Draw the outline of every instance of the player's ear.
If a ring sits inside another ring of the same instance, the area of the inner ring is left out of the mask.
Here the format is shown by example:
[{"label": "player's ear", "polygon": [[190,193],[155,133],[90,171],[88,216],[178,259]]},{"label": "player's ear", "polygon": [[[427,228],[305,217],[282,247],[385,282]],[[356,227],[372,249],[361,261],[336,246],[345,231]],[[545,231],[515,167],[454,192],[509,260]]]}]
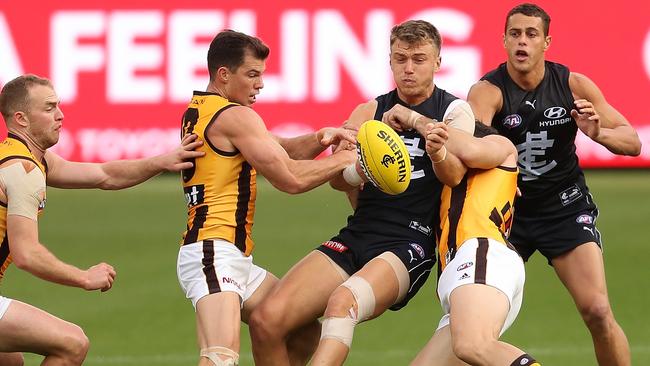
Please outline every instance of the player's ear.
[{"label": "player's ear", "polygon": [[29,120],[25,112],[21,111],[16,111],[14,114],[14,121],[19,125],[23,127],[27,127],[29,124]]},{"label": "player's ear", "polygon": [[434,63],[434,72],[438,72],[440,70],[441,64],[441,60],[442,60],[440,56],[437,56]]},{"label": "player's ear", "polygon": [[216,72],[217,77],[222,83],[226,83],[228,80],[230,76],[230,70],[225,66],[221,66],[223,67],[219,67]]},{"label": "player's ear", "polygon": [[551,41],[551,36],[549,35],[545,37],[545,41],[544,50],[545,51],[550,47]]}]

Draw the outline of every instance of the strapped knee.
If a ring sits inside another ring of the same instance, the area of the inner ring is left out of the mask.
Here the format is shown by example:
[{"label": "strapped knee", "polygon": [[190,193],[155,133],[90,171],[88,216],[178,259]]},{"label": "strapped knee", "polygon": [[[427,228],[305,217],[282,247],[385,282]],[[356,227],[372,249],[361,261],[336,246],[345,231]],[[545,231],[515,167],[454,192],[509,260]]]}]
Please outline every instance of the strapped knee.
[{"label": "strapped knee", "polygon": [[[357,305],[356,320],[359,322],[366,320],[374,313],[375,307],[375,296],[371,285],[363,277],[357,276],[352,276],[341,285],[350,290],[354,298]],[[354,309],[350,309],[351,313],[354,313]]]},{"label": "strapped knee", "polygon": [[321,335],[321,339],[329,338],[338,340],[349,348],[351,345],[355,326],[359,321],[363,321],[367,319],[373,314],[375,307],[375,297],[371,286],[364,278],[357,276],[352,276],[341,285],[350,290],[354,298],[357,305],[357,311],[355,312],[354,307],[350,308],[346,317],[327,317],[323,322]]},{"label": "strapped knee", "polygon": [[[238,353],[228,348],[219,346],[204,348],[200,352],[200,356],[208,358],[215,366],[238,366],[239,357]],[[225,356],[227,359],[223,359],[219,356]]]}]

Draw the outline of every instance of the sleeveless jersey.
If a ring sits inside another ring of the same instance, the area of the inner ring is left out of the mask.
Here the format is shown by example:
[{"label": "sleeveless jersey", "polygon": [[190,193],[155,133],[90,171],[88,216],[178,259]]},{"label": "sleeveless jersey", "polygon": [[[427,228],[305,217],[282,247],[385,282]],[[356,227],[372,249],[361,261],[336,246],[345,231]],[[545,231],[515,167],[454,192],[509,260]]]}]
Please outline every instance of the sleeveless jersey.
[{"label": "sleeveless jersey", "polygon": [[[45,160],[39,162],[30,151],[26,143],[19,137],[11,133],[8,136],[0,145],[0,165],[9,160],[16,159],[21,159],[28,160],[35,164],[42,172],[44,177],[46,177],[47,167]],[[12,261],[7,234],[7,202],[0,202],[0,280],[4,277],[4,273]],[[38,209],[39,216],[44,209],[46,199],[44,198]]]},{"label": "sleeveless jersey", "polygon": [[506,244],[513,217],[513,203],[516,193],[518,172],[516,168],[499,167],[486,170],[470,169],[459,185],[453,188],[446,186],[442,189],[440,213],[441,234],[438,241],[439,263],[439,274],[443,271],[445,267],[454,257],[461,245],[469,239],[478,238],[490,238]]},{"label": "sleeveless jersey", "polygon": [[182,136],[194,133],[205,143],[197,150],[205,152],[205,156],[193,160],[195,166],[182,172],[183,187],[188,208],[187,229],[183,235],[182,245],[206,239],[221,239],[232,243],[247,256],[252,252],[254,245],[251,235],[256,197],[256,171],[244,158],[239,151],[229,152],[220,150],[211,144],[206,136],[206,132],[213,123],[219,123],[218,117],[224,110],[237,105],[216,94],[196,91],[183,117]]},{"label": "sleeveless jersey", "polygon": [[[505,63],[485,75],[481,80],[486,80],[499,88],[503,97],[503,106],[490,123],[494,127],[516,145],[519,155],[518,164],[520,171],[519,186],[523,195],[518,201],[518,214],[529,210],[539,210],[539,203],[558,190],[582,178],[582,173],[576,153],[575,140],[578,127],[570,112],[574,107],[574,100],[569,85],[569,68],[546,60],[544,77],[541,83],[532,91],[523,90],[512,80],[507,71]],[[520,204],[533,200],[524,206],[520,211]]]},{"label": "sleeveless jersey", "polygon": [[[396,237],[403,238],[426,236],[433,246],[434,230],[438,221],[437,213],[442,186],[436,177],[431,162],[425,150],[425,139],[416,130],[397,132],[403,140],[408,149],[412,166],[411,181],[406,191],[397,195],[390,195],[382,192],[371,184],[365,184],[358,197],[357,207],[353,215],[348,218],[348,226],[341,231],[341,235],[347,232],[362,234],[369,232],[379,232],[389,240]],[[457,98],[443,90],[436,87],[431,97],[420,104],[415,106],[409,106],[398,98],[396,89],[376,98],[378,105],[374,116],[375,120],[381,120],[384,113],[397,104],[403,105],[427,117],[442,121],[447,107]]]}]

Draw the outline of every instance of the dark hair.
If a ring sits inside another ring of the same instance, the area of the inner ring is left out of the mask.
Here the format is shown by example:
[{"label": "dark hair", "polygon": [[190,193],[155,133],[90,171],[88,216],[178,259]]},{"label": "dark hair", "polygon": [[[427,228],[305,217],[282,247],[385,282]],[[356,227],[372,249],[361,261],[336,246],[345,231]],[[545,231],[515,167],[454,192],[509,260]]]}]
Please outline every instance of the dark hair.
[{"label": "dark hair", "polygon": [[475,120],[474,138],[475,137],[479,138],[490,135],[499,134],[497,130],[494,127],[485,125],[481,121]]},{"label": "dark hair", "polygon": [[228,29],[218,33],[211,42],[208,52],[207,58],[207,62],[210,75],[210,80],[214,80],[214,73],[221,67],[225,66],[232,72],[236,71],[238,67],[242,65],[247,52],[257,59],[264,60],[268,57],[270,50],[259,38],[250,36],[246,34]]},{"label": "dark hair", "polygon": [[538,17],[542,19],[543,25],[544,36],[547,36],[549,33],[551,19],[549,15],[542,8],[535,4],[529,3],[523,3],[516,6],[509,11],[506,18],[505,27],[505,32],[507,32],[507,28],[510,17],[516,14],[522,14],[526,16],[533,17]]},{"label": "dark hair", "polygon": [[38,85],[52,87],[50,80],[31,74],[25,74],[14,79],[5,84],[0,93],[0,112],[7,123],[12,119],[13,114],[18,111],[23,111],[27,112],[29,109],[29,91],[33,86]]},{"label": "dark hair", "polygon": [[442,40],[439,32],[435,26],[428,22],[423,20],[410,20],[393,27],[391,31],[390,44],[392,46],[396,40],[404,41],[410,45],[419,44],[419,43],[428,42],[432,43],[439,51],[441,50]]}]

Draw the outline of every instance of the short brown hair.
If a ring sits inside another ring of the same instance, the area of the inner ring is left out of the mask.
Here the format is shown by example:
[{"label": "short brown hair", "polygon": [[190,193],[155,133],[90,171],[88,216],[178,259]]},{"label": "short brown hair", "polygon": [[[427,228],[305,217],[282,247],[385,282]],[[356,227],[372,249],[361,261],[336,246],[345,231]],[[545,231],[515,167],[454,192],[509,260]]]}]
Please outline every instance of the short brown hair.
[{"label": "short brown hair", "polygon": [[228,29],[218,33],[211,42],[208,52],[207,58],[207,62],[210,75],[210,80],[214,80],[214,74],[219,68],[224,66],[233,72],[237,70],[237,68],[243,64],[246,52],[250,52],[252,56],[260,60],[264,60],[268,57],[270,50],[259,38],[250,36],[246,34]]},{"label": "short brown hair", "polygon": [[542,8],[535,4],[529,3],[523,3],[516,6],[509,11],[506,18],[505,27],[505,32],[507,32],[508,21],[510,17],[516,14],[522,14],[526,16],[533,17],[538,17],[542,19],[543,25],[544,36],[547,36],[549,33],[551,19],[548,13],[545,12]]},{"label": "short brown hair", "polygon": [[51,81],[33,74],[25,74],[14,79],[5,84],[0,93],[0,112],[5,120],[5,122],[10,121],[14,113],[18,111],[23,111],[27,112],[29,109],[29,91],[33,86],[38,85],[52,87]]},{"label": "short brown hair", "polygon": [[439,32],[435,26],[428,22],[423,20],[409,20],[393,27],[391,31],[390,44],[392,46],[396,40],[404,41],[410,45],[418,44],[425,42],[429,42],[436,46],[439,52],[441,50],[442,40]]}]

